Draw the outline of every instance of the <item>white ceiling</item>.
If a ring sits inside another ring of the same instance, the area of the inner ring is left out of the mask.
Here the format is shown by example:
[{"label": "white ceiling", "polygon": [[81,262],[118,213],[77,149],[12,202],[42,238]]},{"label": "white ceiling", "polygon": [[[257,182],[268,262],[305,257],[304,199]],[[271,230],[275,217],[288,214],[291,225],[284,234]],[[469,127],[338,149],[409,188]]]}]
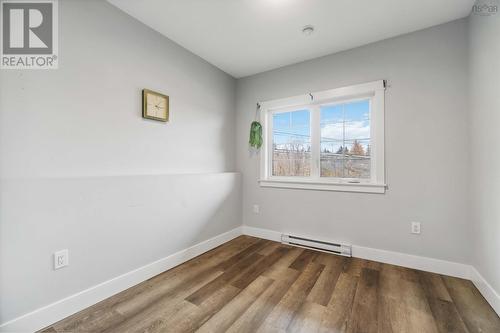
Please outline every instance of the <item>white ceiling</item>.
[{"label": "white ceiling", "polygon": [[[447,22],[467,16],[475,0],[140,0],[108,0],[109,2],[226,72],[238,78],[348,49]],[[310,37],[301,33],[302,27],[309,24],[314,25],[315,31]]]}]

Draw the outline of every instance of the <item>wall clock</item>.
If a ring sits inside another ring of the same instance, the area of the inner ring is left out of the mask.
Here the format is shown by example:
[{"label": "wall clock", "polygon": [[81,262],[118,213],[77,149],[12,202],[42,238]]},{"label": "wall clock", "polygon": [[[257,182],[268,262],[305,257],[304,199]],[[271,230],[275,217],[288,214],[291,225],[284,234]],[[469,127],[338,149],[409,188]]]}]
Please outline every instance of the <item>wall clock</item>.
[{"label": "wall clock", "polygon": [[144,118],[166,122],[168,121],[169,117],[169,96],[158,93],[147,89],[143,89],[142,93],[143,105],[142,116]]}]

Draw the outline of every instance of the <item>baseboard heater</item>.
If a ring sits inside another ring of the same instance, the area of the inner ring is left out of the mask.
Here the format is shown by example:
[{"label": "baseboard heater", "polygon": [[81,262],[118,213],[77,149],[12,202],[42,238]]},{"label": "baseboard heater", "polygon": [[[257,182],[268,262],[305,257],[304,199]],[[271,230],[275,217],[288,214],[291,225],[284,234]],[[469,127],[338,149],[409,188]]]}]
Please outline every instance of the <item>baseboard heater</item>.
[{"label": "baseboard heater", "polygon": [[351,257],[352,253],[351,249],[351,245],[343,244],[336,243],[296,236],[295,235],[281,234],[281,241],[282,243],[294,246],[330,253]]}]

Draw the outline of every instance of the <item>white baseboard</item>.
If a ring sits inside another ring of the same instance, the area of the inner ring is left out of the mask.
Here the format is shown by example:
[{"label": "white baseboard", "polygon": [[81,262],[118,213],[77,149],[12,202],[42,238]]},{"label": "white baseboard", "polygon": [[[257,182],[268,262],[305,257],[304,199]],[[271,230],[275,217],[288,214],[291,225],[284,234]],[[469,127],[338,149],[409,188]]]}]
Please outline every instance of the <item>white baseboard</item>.
[{"label": "white baseboard", "polygon": [[[384,250],[352,245],[352,256],[359,258],[381,262],[431,272],[471,280],[495,311],[500,315],[500,296],[473,266],[465,264],[431,258]],[[275,241],[281,241],[281,236],[282,232],[266,229],[258,228],[247,226],[242,226],[243,234]]]},{"label": "white baseboard", "polygon": [[470,279],[470,265],[432,258],[419,256],[403,253],[352,245],[352,256],[359,258],[380,262],[424,271],[456,277],[467,279]]},{"label": "white baseboard", "polygon": [[244,225],[242,227],[242,233],[245,235],[261,238],[274,241],[281,242],[281,236],[282,232],[275,231],[267,229],[257,228]]},{"label": "white baseboard", "polygon": [[500,316],[500,296],[475,268],[471,266],[471,275],[470,279],[483,296],[488,302],[498,315]]},{"label": "white baseboard", "polygon": [[14,319],[0,325],[0,332],[33,332],[48,326],[56,322],[103,300],[129,288],[165,271],[174,267],[237,237],[242,234],[242,227],[238,227],[234,229],[185,249],[154,262],[109,280],[80,292],[43,307]]}]

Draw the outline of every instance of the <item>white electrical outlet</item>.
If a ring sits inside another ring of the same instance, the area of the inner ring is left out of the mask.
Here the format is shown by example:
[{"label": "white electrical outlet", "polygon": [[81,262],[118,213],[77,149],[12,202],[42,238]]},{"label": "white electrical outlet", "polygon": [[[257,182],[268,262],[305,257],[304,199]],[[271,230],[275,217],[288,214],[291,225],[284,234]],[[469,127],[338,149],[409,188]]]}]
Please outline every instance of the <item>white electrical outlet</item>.
[{"label": "white electrical outlet", "polygon": [[58,251],[54,253],[54,270],[55,270],[68,266],[69,262],[69,254],[67,249],[63,249],[65,250]]},{"label": "white electrical outlet", "polygon": [[259,214],[260,212],[260,206],[256,204],[254,204],[253,207],[253,211],[255,214]]},{"label": "white electrical outlet", "polygon": [[421,232],[421,226],[420,222],[411,222],[411,233],[414,234],[420,234]]}]

